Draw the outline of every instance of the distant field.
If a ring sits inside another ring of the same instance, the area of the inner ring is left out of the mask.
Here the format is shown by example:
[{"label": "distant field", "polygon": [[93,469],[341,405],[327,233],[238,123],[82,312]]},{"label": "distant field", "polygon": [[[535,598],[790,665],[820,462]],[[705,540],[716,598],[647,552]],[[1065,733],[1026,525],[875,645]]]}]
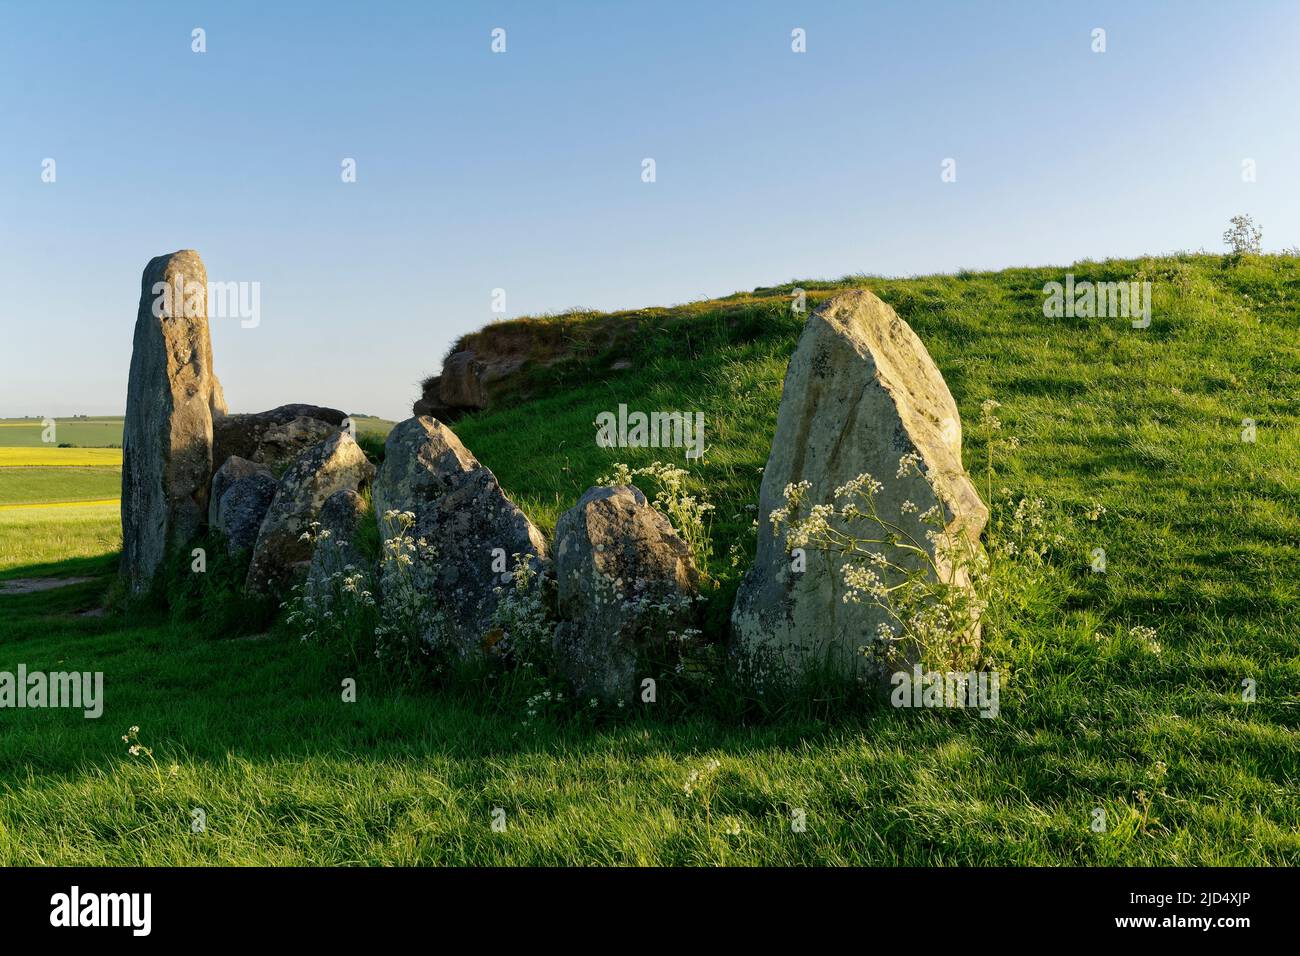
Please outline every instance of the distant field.
[{"label": "distant field", "polygon": [[122,460],[121,448],[61,448],[45,445],[37,446],[0,447],[0,468],[45,466],[50,467],[91,467],[120,468]]},{"label": "distant field", "polygon": [[[117,448],[60,448],[47,445],[0,447],[0,511],[39,504],[111,500],[115,504],[120,494],[122,451]],[[7,549],[3,557],[9,557]]]},{"label": "distant field", "polygon": [[117,499],[120,493],[121,481],[120,469],[115,467],[0,467],[0,506],[36,503],[67,502],[90,500]]},{"label": "distant field", "polygon": [[392,421],[379,418],[357,416],[352,419],[359,436],[363,434],[375,434],[385,438],[395,425]]},{"label": "distant field", "polygon": [[0,447],[51,447],[60,443],[65,443],[80,447],[104,448],[110,446],[122,446],[123,419],[119,416],[84,419],[55,419],[55,441],[51,443],[43,442],[45,428],[40,419],[0,419]]},{"label": "distant field", "polygon": [[[124,418],[105,416],[91,419],[56,419],[55,443],[42,442],[44,427],[39,419],[0,419],[0,449],[7,447],[51,447],[64,443],[83,448],[96,448],[121,447]],[[387,435],[395,423],[379,418],[358,416],[353,419],[358,432]],[[0,459],[0,466],[7,463]]]},{"label": "distant field", "polygon": [[[43,428],[39,420],[0,419],[0,510],[49,503],[116,501],[120,494],[122,456],[121,443],[123,420],[120,416],[95,419],[58,420],[55,439],[78,446],[63,448],[41,441]],[[385,436],[393,426],[392,422],[377,418],[357,417],[355,421],[359,437],[366,434]]]}]

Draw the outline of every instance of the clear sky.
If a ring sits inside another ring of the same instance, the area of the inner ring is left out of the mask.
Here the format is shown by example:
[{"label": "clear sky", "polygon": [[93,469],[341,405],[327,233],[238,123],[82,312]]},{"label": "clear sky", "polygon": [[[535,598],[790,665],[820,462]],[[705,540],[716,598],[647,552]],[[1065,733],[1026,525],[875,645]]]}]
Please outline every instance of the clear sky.
[{"label": "clear sky", "polygon": [[[561,2],[70,2],[0,0],[0,415],[122,414],[141,271],[150,257],[185,247],[200,250],[212,280],[260,283],[260,325],[213,319],[214,360],[233,411],[254,411],[297,400],[401,419],[453,338],[493,320],[492,290],[505,289],[507,314],[668,304],[785,281],[856,273],[913,274],[1197,249],[1218,250],[1229,216],[1245,211],[1263,227],[1266,250],[1300,245],[1300,2],[993,3]],[[191,52],[193,28],[205,29],[207,53]],[[806,53],[791,52],[792,29],[806,30]],[[506,53],[492,53],[492,30],[505,29]],[[356,159],[356,183],[342,182],[343,159]],[[956,159],[956,182],[941,181],[943,159]],[[1255,160],[1258,181],[1242,182],[1244,158]],[[1106,53],[1092,52],[1096,27],[1106,29]],[[656,182],[641,181],[645,157],[655,159]],[[55,182],[42,182],[44,159],[55,159]]]}]

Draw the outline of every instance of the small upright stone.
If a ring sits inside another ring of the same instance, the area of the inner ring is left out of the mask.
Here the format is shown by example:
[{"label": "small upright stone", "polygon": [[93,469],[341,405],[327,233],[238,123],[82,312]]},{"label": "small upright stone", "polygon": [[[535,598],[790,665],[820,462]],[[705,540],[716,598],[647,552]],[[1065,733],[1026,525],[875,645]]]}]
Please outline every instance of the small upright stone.
[{"label": "small upright stone", "polygon": [[209,504],[208,521],[209,527],[216,527],[218,523],[219,508],[222,498],[227,490],[239,481],[258,475],[263,475],[274,479],[270,470],[267,466],[236,456],[231,456],[224,461],[216,471],[212,480]]},{"label": "small upright stone", "polygon": [[632,700],[639,684],[637,666],[655,649],[654,644],[666,645],[669,631],[689,628],[701,579],[689,547],[675,532],[667,518],[647,502],[645,495],[634,486],[593,487],[556,523],[555,566],[560,623],[555,638],[556,659],[562,672],[572,681],[578,694],[611,702]]},{"label": "small upright stone", "polygon": [[197,252],[187,250],[153,258],[144,270],[130,366],[124,427],[121,508],[123,544],[121,572],[133,593],[147,592],[167,552],[183,547],[202,530],[208,511],[209,480],[212,473],[212,414],[224,412],[224,400],[213,367],[207,312],[207,273]]}]

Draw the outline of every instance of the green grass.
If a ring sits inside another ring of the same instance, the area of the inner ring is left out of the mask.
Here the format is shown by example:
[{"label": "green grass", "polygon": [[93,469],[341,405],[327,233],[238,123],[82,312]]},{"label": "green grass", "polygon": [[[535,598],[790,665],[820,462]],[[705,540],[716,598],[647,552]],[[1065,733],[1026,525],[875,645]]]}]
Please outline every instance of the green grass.
[{"label": "green grass", "polygon": [[[101,571],[115,565],[116,552],[121,546],[120,507],[117,502],[108,503],[55,505],[28,507],[0,507],[0,580],[39,574],[83,573],[84,559],[95,559],[93,566]],[[6,624],[0,619],[0,659],[6,658],[4,639],[7,635]],[[0,711],[0,722],[5,721],[8,712]],[[0,617],[5,613],[0,605]]]},{"label": "green grass", "polygon": [[0,467],[0,505],[47,502],[71,502],[85,500],[115,499],[121,494],[121,469],[91,466],[87,467]]},{"label": "green grass", "polygon": [[[56,419],[55,443],[66,443],[79,447],[121,447],[122,441],[123,418],[106,416],[81,419]],[[28,447],[43,445],[44,428],[40,419],[0,419],[0,447],[9,446]]]},{"label": "green grass", "polygon": [[[506,694],[399,692],[363,679],[357,704],[340,702],[340,668],[283,635],[208,640],[158,614],[87,619],[109,584],[112,541],[95,539],[92,521],[67,536],[8,523],[41,510],[0,512],[0,578],[32,573],[91,573],[97,580],[51,593],[0,597],[0,668],[104,670],[106,714],[99,722],[61,711],[0,711],[0,863],[286,863],[1041,864],[1300,864],[1300,405],[1300,259],[1267,256],[1226,271],[1215,256],[1075,264],[1076,280],[1129,279],[1145,268],[1156,283],[1153,325],[1136,331],[1121,319],[1044,319],[1041,287],[1066,269],[1024,269],[917,278],[802,282],[813,304],[839,287],[868,286],[893,305],[925,341],[960,404],[972,470],[984,451],[973,426],[980,401],[996,397],[1006,429],[1023,443],[1001,467],[996,483],[1074,509],[1095,498],[1108,509],[1049,578],[988,640],[1007,676],[999,718],[880,708],[833,714],[813,703],[761,721],[698,706],[525,725]],[[752,548],[752,510],[775,419],[784,368],[801,326],[779,288],[622,317],[629,331],[576,363],[531,371],[502,409],[457,422],[455,431],[545,529],[616,459],[639,465],[671,453],[597,449],[593,419],[621,402],[643,410],[703,410],[711,451],[692,471],[718,507],[715,528],[716,613],[736,583],[727,552]],[[712,757],[721,762],[710,812],[682,788],[688,774]],[[160,767],[129,758],[119,736],[136,723]],[[1086,549],[1095,541],[1109,556],[1106,576],[1088,574]],[[1133,624],[1157,629],[1159,654],[1125,636]],[[208,832],[190,833],[191,808],[206,809]],[[1088,828],[1094,807],[1107,810],[1107,833]],[[1257,421],[1257,442],[1240,441],[1243,418]],[[495,806],[506,809],[507,831],[491,830]],[[1257,681],[1258,700],[1242,700],[1242,679]],[[806,833],[790,829],[794,809],[806,813]],[[614,359],[631,358],[631,370],[609,371]]]}]

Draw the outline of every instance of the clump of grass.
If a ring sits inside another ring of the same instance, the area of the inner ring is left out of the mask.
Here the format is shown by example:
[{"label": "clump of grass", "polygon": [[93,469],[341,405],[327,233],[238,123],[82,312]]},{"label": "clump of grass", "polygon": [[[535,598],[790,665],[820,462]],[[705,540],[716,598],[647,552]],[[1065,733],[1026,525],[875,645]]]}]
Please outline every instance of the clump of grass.
[{"label": "clump of grass", "polygon": [[[252,551],[231,554],[224,536],[215,530],[192,542],[190,547],[173,552],[168,556],[149,596],[144,603],[165,609],[176,626],[183,626],[199,637],[224,638],[261,634],[272,626],[277,616],[277,602],[272,598],[249,593],[244,588]],[[201,549],[201,560],[193,553]]]}]

